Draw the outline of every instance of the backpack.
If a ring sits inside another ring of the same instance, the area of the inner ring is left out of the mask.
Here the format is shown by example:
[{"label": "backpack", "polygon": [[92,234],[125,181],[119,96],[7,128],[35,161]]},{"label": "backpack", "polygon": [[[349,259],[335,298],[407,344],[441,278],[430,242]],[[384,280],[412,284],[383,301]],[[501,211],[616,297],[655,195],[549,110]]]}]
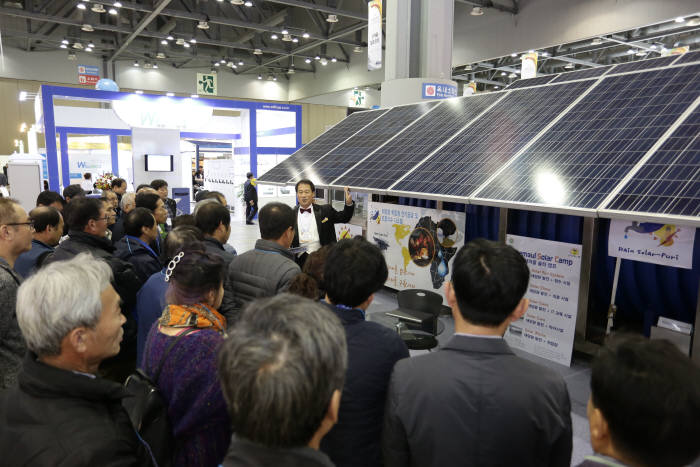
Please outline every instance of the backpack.
[{"label": "backpack", "polygon": [[153,378],[149,378],[145,371],[139,368],[129,376],[124,384],[128,396],[123,399],[123,404],[135,429],[143,440],[147,443],[150,448],[151,454],[159,467],[168,467],[172,465],[172,437],[173,439],[172,428],[168,415],[168,407],[158,387],[159,376],[169,353],[182,338],[197,329],[193,327],[181,333],[166,349],[161,359]]}]

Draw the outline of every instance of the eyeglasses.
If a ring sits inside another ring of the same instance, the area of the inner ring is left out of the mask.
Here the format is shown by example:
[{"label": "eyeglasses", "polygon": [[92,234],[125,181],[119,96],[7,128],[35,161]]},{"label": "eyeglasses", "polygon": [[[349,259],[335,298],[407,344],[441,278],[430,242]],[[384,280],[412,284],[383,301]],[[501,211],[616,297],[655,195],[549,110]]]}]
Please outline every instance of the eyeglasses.
[{"label": "eyeglasses", "polygon": [[107,216],[95,219],[96,221],[105,220],[103,221],[108,221],[112,219],[113,217],[114,216],[107,215]]},{"label": "eyeglasses", "polygon": [[35,226],[34,227],[35,222],[32,220],[30,220],[30,221],[18,223],[8,223],[4,225],[11,226],[17,226],[24,225],[28,226],[30,230],[34,230]]}]

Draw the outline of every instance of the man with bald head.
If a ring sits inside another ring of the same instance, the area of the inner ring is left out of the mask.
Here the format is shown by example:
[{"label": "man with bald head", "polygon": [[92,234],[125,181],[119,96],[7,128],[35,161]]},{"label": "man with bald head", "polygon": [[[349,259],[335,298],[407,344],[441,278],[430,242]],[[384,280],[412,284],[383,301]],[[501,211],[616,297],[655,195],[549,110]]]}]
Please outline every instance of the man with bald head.
[{"label": "man with bald head", "polygon": [[34,223],[34,230],[31,250],[21,254],[16,260],[14,269],[25,278],[33,274],[36,270],[40,268],[44,260],[54,249],[58,244],[60,239],[63,234],[64,222],[61,214],[56,208],[45,206],[41,206],[30,211],[29,217]]}]

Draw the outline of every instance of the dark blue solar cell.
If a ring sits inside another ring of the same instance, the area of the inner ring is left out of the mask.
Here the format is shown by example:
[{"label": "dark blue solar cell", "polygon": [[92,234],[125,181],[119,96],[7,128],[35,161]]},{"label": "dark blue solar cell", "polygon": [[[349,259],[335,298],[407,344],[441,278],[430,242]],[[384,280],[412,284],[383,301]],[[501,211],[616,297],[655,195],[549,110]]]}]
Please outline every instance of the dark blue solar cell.
[{"label": "dark blue solar cell", "polygon": [[688,117],[668,138],[661,146],[621,189],[605,209],[621,211],[697,217],[700,216],[700,109],[695,109]]},{"label": "dark blue solar cell", "polygon": [[451,99],[444,102],[373,153],[350,171],[332,183],[337,186],[348,186],[382,189],[387,188],[423,160],[438,147],[459,132],[466,125],[499,99],[503,97],[505,93],[488,93],[455,99]]},{"label": "dark blue solar cell", "polygon": [[697,50],[699,51],[690,52],[683,54],[677,61],[673,63],[675,65],[680,64],[691,63],[696,61],[700,61],[700,50]]},{"label": "dark blue solar cell", "polygon": [[511,92],[454,139],[444,146],[402,180],[389,189],[398,191],[429,193],[465,197],[474,191],[508,161],[588,88],[593,85],[593,81],[578,81],[565,84],[516,90]]},{"label": "dark blue solar cell", "polygon": [[611,66],[602,66],[593,68],[563,73],[557,76],[551,83],[558,83],[571,81],[581,79],[586,79],[590,78],[599,77],[603,75],[613,67]]},{"label": "dark blue solar cell", "polygon": [[508,90],[526,87],[537,86],[549,83],[551,81],[557,76],[555,75],[547,75],[533,78],[525,79],[520,79],[514,82],[507,87]]},{"label": "dark blue solar cell", "polygon": [[439,103],[438,101],[415,104],[394,107],[371,124],[367,126],[324,156],[308,168],[296,176],[292,181],[295,182],[302,179],[309,179],[322,186],[326,185],[345,172],[384,143],[388,141]]},{"label": "dark blue solar cell", "polygon": [[614,73],[614,74],[648,69],[670,65],[678,57],[674,56],[668,56],[664,57],[645,60],[635,61],[623,64],[616,65],[614,69],[609,73]]},{"label": "dark blue solar cell", "polygon": [[355,112],[324,133],[319,136],[297,151],[287,159],[274,167],[260,177],[259,182],[285,183],[315,162],[328,152],[373,121],[384,114],[389,109]]},{"label": "dark blue solar cell", "polygon": [[608,76],[510,165],[500,172],[495,180],[475,195],[475,198],[587,209],[595,209],[629,172],[700,94],[700,65],[689,65],[633,74]]}]

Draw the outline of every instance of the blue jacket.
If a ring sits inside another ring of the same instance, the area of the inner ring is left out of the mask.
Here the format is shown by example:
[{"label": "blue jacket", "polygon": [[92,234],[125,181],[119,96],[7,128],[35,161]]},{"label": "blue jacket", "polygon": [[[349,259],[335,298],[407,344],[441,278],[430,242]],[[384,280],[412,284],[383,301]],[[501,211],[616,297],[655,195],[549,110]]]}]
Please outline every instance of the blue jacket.
[{"label": "blue jacket", "polygon": [[116,249],[115,256],[125,261],[131,263],[142,284],[144,284],[152,274],[161,270],[162,266],[156,252],[148,245],[136,237],[126,235],[115,244]]},{"label": "blue jacket", "polygon": [[166,305],[165,294],[168,288],[168,284],[165,280],[165,267],[164,269],[151,275],[137,294],[135,313],[137,317],[137,366],[141,365],[145,344],[150,330],[152,326],[161,315]]},{"label": "blue jacket", "polygon": [[340,319],[345,330],[347,343],[348,361],[345,383],[342,394],[337,423],[321,442],[321,450],[327,454],[337,467],[375,467],[383,465],[382,459],[381,440],[385,404],[391,373],[397,360],[409,357],[409,352],[404,342],[394,330],[374,322],[365,321],[364,311],[329,305]]},{"label": "blue jacket", "polygon": [[54,251],[54,248],[38,240],[32,239],[32,247],[30,251],[21,254],[17,259],[14,266],[14,270],[20,274],[24,278],[28,277],[38,269],[37,265],[38,260],[42,260],[38,265],[40,267],[44,260],[50,253]]}]

